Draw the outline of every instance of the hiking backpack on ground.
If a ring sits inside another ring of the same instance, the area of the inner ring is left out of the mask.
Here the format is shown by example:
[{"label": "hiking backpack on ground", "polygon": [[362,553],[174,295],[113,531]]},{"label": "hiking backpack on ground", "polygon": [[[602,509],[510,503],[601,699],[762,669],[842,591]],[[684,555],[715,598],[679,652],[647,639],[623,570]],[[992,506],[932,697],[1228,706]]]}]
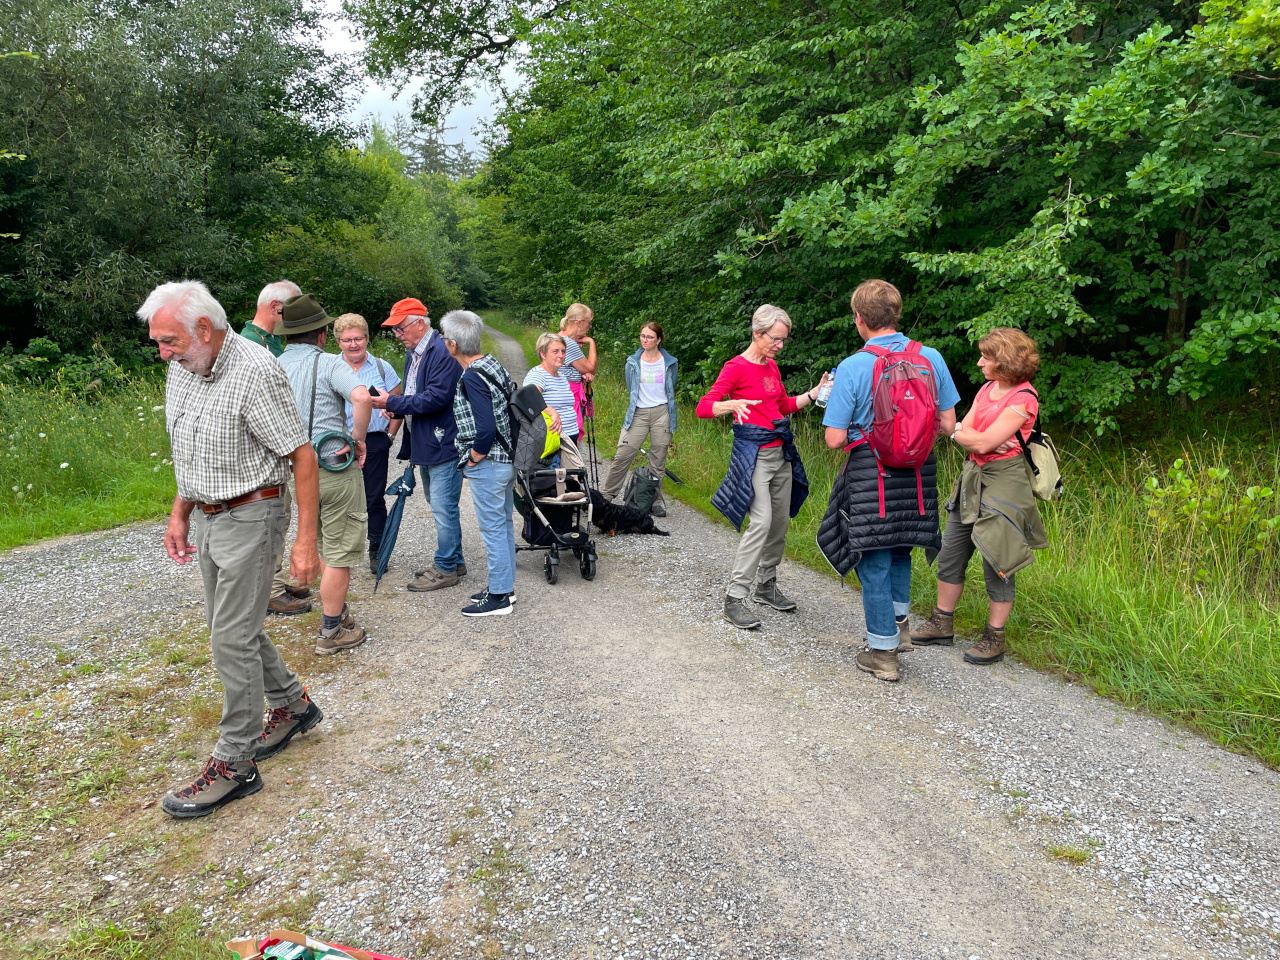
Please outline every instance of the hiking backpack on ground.
[{"label": "hiking backpack on ground", "polygon": [[646,516],[650,514],[658,493],[660,480],[650,475],[647,464],[642,464],[635,469],[624,492],[624,505],[641,513]]},{"label": "hiking backpack on ground", "polygon": [[890,349],[869,343],[860,350],[876,357],[872,377],[872,430],[865,438],[876,457],[878,466],[880,517],[885,517],[884,468],[912,469],[916,471],[919,511],[922,516],[925,512],[921,469],[932,452],[939,430],[938,392],[936,378],[931,362],[921,354],[921,343],[910,341],[901,349]]}]

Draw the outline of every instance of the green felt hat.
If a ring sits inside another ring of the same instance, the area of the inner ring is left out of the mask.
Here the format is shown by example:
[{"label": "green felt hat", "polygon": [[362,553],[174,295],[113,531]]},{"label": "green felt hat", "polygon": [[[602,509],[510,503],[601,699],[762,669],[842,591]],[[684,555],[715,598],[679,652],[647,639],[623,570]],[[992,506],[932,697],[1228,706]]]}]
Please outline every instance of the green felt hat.
[{"label": "green felt hat", "polygon": [[300,294],[284,301],[282,309],[282,320],[275,333],[286,336],[312,331],[330,324],[331,319],[312,294]]}]

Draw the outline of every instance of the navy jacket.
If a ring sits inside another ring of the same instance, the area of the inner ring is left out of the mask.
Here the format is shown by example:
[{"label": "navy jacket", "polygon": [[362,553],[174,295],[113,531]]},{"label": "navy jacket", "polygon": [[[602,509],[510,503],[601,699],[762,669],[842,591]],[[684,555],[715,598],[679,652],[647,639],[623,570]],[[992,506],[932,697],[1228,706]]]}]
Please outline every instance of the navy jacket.
[{"label": "navy jacket", "polygon": [[[855,568],[865,551],[907,547],[925,548],[927,561],[931,563],[941,546],[936,478],[936,458],[932,452],[917,477],[915,469],[884,468],[882,478],[876,457],[867,443],[861,443],[851,449],[845,464],[833,485],[827,509],[817,535],[817,544],[827,560],[842,578]],[[881,480],[883,484],[885,515],[880,517],[880,496]]]},{"label": "navy jacket", "polygon": [[[416,378],[416,393],[410,396],[387,396],[387,411],[398,417],[413,416],[413,421],[407,421],[401,434],[403,438],[397,459],[410,461],[413,465],[430,466],[458,461],[455,440],[457,431],[453,411],[453,400],[462,371],[460,364],[452,357],[438,332],[433,332],[418,367]],[[406,357],[404,376],[407,380],[412,351]]]},{"label": "navy jacket", "polygon": [[786,419],[775,421],[774,429],[770,430],[751,424],[733,423],[734,438],[728,473],[711,500],[712,504],[740,531],[754,497],[752,478],[760,449],[765,444],[778,439],[783,440],[784,460],[791,463],[792,479],[790,517],[794,518],[807,498],[809,490],[808,480]]}]

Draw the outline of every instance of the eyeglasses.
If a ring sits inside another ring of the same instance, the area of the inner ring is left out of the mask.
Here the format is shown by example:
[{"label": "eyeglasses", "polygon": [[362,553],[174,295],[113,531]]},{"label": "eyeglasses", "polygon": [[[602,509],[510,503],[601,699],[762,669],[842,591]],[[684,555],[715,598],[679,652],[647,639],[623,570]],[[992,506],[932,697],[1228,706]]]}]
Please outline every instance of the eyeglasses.
[{"label": "eyeglasses", "polygon": [[339,343],[344,346],[353,346],[365,342],[368,338],[364,336],[352,338],[340,338]]},{"label": "eyeglasses", "polygon": [[775,337],[766,332],[762,332],[762,336],[766,337],[775,344],[779,346],[785,346],[790,338],[786,337],[781,338]]}]

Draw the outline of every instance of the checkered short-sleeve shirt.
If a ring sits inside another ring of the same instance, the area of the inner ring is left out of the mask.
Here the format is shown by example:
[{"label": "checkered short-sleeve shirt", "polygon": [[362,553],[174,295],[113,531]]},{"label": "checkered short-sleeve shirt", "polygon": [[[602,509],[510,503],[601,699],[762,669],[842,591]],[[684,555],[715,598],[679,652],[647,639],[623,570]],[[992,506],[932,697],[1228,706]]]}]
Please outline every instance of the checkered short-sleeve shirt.
[{"label": "checkered short-sleeve shirt", "polygon": [[203,377],[186,370],[174,361],[169,364],[166,389],[166,424],[170,436],[178,493],[183,500],[206,503],[221,503],[261,488],[286,483],[290,475],[289,453],[308,442],[285,371],[270,354],[229,330],[209,376]]}]

